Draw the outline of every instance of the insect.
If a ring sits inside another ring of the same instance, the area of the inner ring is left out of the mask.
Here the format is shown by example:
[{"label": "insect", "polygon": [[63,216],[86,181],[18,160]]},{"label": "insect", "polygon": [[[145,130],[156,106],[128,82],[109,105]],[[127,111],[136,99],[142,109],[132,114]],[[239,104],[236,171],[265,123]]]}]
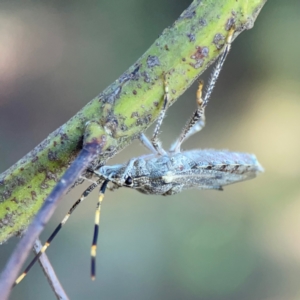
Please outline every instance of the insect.
[{"label": "insect", "polygon": [[205,110],[216,82],[230,49],[234,28],[231,28],[228,34],[223,51],[213,71],[207,86],[205,94],[202,98],[203,82],[200,81],[196,95],[198,107],[178,138],[168,152],[163,149],[158,138],[160,128],[170,101],[168,84],[166,73],[164,77],[164,85],[165,89],[163,107],[161,111],[151,141],[144,134],[140,134],[140,142],[153,153],[132,159],[128,163],[111,166],[103,166],[93,171],[96,178],[95,182],[86,189],[82,195],[74,204],[64,218],[51,235],[42,248],[15,282],[16,285],[23,279],[42,253],[46,251],[53,239],[67,221],[72,213],[77,207],[90,193],[94,189],[101,184],[100,192],[95,215],[94,233],[91,250],[91,277],[95,280],[96,268],[96,255],[101,206],[108,183],[112,184],[110,189],[125,187],[131,188],[145,194],[154,195],[173,195],[189,188],[222,190],[222,187],[229,184],[254,178],[257,174],[263,171],[263,169],[253,154],[213,150],[194,150],[181,152],[180,147],[185,140],[203,128],[205,124]]}]

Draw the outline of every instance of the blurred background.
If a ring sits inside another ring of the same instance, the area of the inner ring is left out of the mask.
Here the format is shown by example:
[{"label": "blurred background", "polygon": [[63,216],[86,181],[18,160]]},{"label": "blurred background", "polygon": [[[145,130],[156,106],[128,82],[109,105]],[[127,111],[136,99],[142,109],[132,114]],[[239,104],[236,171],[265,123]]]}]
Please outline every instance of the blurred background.
[{"label": "blurred background", "polygon": [[[207,124],[204,130],[184,144],[184,149],[201,148],[212,148],[255,153],[266,171],[256,179],[226,187],[223,192],[191,190],[171,197],[146,196],[129,189],[121,189],[107,194],[102,208],[97,265],[97,279],[93,283],[90,279],[90,252],[97,195],[93,194],[81,206],[51,245],[48,254],[62,283],[71,299],[175,299],[230,300],[234,299],[293,300],[300,299],[300,61],[299,17],[300,2],[296,0],[284,1],[272,0],[265,5],[252,30],[243,33],[235,41],[206,112]],[[117,78],[144,53],[164,28],[172,24],[191,1],[155,0],[103,1],[34,1],[0,0],[0,172],[4,171],[44,139],[47,135],[69,119],[91,99]],[[195,84],[171,108],[165,121],[161,138],[166,147],[175,139],[195,107]],[[40,268],[37,264],[23,282],[13,290],[11,299],[55,299]],[[42,235],[42,242],[46,239],[87,185],[83,185],[69,193]],[[122,162],[146,152],[137,141],[115,157],[110,163]],[[18,240],[13,238],[0,247],[0,267],[2,268]],[[209,70],[202,77],[207,80]],[[152,134],[153,126],[147,133]]]}]

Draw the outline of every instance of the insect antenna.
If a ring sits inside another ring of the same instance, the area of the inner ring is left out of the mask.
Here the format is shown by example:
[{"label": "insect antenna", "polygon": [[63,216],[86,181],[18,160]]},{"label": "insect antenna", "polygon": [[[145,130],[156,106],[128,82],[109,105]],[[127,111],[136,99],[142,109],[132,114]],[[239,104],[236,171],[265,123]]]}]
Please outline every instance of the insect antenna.
[{"label": "insect antenna", "polygon": [[73,205],[60,223],[55,229],[48,239],[39,252],[32,260],[25,269],[23,273],[17,278],[13,286],[14,286],[20,283],[24,278],[35,263],[39,258],[46,250],[49,246],[52,241],[65,223],[66,223],[72,213],[77,207],[80,203],[84,201],[89,194],[104,180],[99,178],[96,182],[91,185],[83,192],[81,196]]},{"label": "insect antenna", "polygon": [[91,279],[94,280],[95,280],[96,268],[96,259],[97,243],[99,228],[100,219],[101,205],[102,201],[103,201],[106,188],[109,181],[110,180],[106,180],[102,185],[99,192],[99,196],[95,214],[95,222],[93,239],[91,249]]}]

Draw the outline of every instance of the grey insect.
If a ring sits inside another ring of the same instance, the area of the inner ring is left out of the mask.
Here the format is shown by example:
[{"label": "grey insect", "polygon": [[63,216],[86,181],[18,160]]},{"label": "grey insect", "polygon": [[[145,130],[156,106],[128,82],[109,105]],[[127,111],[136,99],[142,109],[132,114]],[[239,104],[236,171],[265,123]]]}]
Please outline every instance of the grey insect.
[{"label": "grey insect", "polygon": [[234,28],[229,31],[223,51],[213,71],[203,98],[202,97],[203,82],[200,81],[196,96],[198,107],[178,138],[168,152],[163,149],[158,138],[160,128],[169,104],[169,92],[166,73],[164,77],[164,83],[165,91],[163,108],[159,116],[151,141],[145,135],[141,133],[140,140],[144,146],[153,153],[132,159],[128,163],[111,166],[103,166],[93,172],[96,178],[95,182],[90,186],[74,204],[61,222],[54,231],[41,250],[15,282],[16,285],[22,280],[39,257],[48,247],[53,239],[68,219],[77,206],[89,195],[92,190],[102,183],[96,210],[95,219],[94,235],[91,250],[91,278],[95,279],[96,254],[101,205],[107,185],[111,184],[110,190],[122,187],[132,188],[142,193],[152,195],[173,195],[189,188],[222,190],[223,186],[256,177],[263,169],[253,154],[234,152],[223,150],[194,150],[181,152],[180,147],[185,140],[203,128],[205,124],[205,116],[204,112],[222,67],[230,49]]},{"label": "grey insect", "polygon": [[187,189],[193,188],[202,189],[211,189],[222,190],[222,186],[253,178],[263,170],[254,155],[243,153],[225,151],[209,150],[193,150],[182,152],[169,152],[163,155],[155,154],[130,160],[128,164],[102,167],[95,173],[113,183],[113,188],[123,187],[123,186],[132,188],[142,193],[152,195],[173,195]]}]

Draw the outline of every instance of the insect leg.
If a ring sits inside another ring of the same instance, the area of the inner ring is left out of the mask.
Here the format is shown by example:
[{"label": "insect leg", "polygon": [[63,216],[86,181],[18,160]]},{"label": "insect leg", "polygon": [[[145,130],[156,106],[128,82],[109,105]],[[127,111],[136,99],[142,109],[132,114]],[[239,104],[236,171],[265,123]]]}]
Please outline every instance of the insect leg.
[{"label": "insect leg", "polygon": [[205,95],[203,101],[201,97],[202,91],[202,83],[200,83],[197,93],[197,101],[198,107],[194,114],[188,123],[187,123],[179,137],[172,146],[170,150],[171,151],[179,152],[181,144],[188,138],[203,128],[205,124],[205,119],[204,112],[209,100],[214,87],[218,78],[223,65],[230,50],[231,46],[232,39],[234,32],[235,28],[233,26],[229,31],[226,40],[223,52],[222,52],[212,73],[207,86]]},{"label": "insect leg", "polygon": [[140,134],[139,138],[142,144],[149,150],[153,153],[156,154],[158,154],[157,150],[154,147],[152,143],[143,132],[142,134]]},{"label": "insect leg", "polygon": [[82,201],[84,201],[89,194],[99,185],[101,181],[103,181],[104,180],[100,179],[95,182],[95,183],[91,185],[85,190],[81,196],[73,205],[63,219],[50,236],[39,252],[32,260],[25,269],[23,273],[17,278],[14,284],[14,286],[20,283],[27,274],[32,267],[39,258],[46,250],[49,246],[52,241],[57,234],[65,223],[66,223],[72,213]]},{"label": "insect leg", "polygon": [[91,249],[91,277],[93,281],[95,279],[96,269],[96,257],[97,243],[99,228],[100,218],[101,206],[102,200],[103,200],[106,188],[109,181],[107,179],[102,185],[100,189],[100,191],[97,206],[95,216],[95,222],[93,239]]},{"label": "insect leg", "polygon": [[166,154],[166,151],[162,148],[159,139],[158,141],[158,136],[160,128],[162,124],[162,122],[165,116],[165,114],[169,104],[169,90],[167,81],[166,74],[164,74],[164,98],[163,107],[158,118],[151,140],[153,146],[158,153],[163,155]]}]

